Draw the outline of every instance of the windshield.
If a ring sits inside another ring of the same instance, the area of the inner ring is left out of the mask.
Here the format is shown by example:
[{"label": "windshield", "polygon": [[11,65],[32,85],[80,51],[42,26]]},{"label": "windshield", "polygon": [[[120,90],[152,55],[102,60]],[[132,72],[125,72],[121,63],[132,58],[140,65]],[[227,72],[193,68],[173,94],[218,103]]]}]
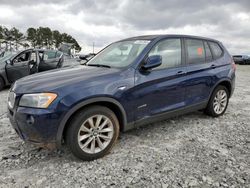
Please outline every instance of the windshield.
[{"label": "windshield", "polygon": [[16,52],[5,52],[3,57],[0,58],[0,62],[4,62],[9,59],[11,59],[15,54],[16,56]]},{"label": "windshield", "polygon": [[106,48],[101,52],[98,54],[87,63],[88,66],[97,66],[99,65],[108,67],[121,68],[125,67],[129,65],[135,60],[150,41],[148,40],[133,40],[129,41],[125,41],[117,42],[112,44]]}]

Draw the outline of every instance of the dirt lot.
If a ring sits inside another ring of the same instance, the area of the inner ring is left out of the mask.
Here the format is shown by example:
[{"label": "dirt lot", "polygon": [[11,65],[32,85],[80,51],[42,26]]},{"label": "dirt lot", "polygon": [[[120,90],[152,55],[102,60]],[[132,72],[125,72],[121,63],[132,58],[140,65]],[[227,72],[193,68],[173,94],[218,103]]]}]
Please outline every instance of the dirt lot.
[{"label": "dirt lot", "polygon": [[200,111],[183,116],[154,124],[148,125],[142,128],[125,133],[121,135],[119,141],[111,153],[104,158],[91,162],[82,162],[73,157],[66,147],[59,151],[48,151],[24,143],[15,133],[12,129],[6,115],[6,104],[7,90],[0,92],[0,187],[64,187],[68,186],[73,187],[107,187],[111,186],[116,187],[168,187],[250,187],[250,66],[237,66],[237,79],[235,92],[231,100],[226,114],[222,117],[216,119],[203,115]]}]

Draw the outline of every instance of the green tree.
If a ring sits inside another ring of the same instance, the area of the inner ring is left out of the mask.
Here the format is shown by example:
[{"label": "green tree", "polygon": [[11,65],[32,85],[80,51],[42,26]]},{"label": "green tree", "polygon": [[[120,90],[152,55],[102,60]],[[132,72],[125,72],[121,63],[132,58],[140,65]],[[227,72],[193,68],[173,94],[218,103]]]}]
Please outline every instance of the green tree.
[{"label": "green tree", "polygon": [[20,32],[17,28],[13,27],[9,32],[11,37],[11,41],[13,41],[15,45],[17,51],[18,47],[18,44],[22,45],[21,44],[21,43],[25,38],[23,34],[23,33]]},{"label": "green tree", "polygon": [[27,39],[31,44],[33,48],[35,48],[37,44],[37,30],[34,28],[28,28],[26,34],[27,32]]},{"label": "green tree", "polygon": [[52,34],[53,34],[53,41],[55,45],[56,48],[58,48],[62,42],[62,37],[61,33],[57,30],[54,30]]},{"label": "green tree", "polygon": [[47,27],[41,27],[37,28],[29,28],[27,31],[27,40],[30,41],[33,47],[39,47],[39,48],[43,47],[50,48],[54,45],[54,47],[59,48],[60,44],[64,42],[67,43],[71,43],[76,50],[80,51],[81,49],[80,45],[78,43],[72,36],[67,34],[68,33],[61,33],[57,30],[51,31],[51,29]]}]

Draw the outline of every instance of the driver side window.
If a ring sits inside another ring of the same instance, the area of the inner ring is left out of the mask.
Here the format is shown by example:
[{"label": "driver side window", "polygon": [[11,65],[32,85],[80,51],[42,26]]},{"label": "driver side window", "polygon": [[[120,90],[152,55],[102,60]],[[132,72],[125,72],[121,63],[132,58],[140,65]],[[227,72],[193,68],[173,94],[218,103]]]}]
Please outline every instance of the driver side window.
[{"label": "driver side window", "polygon": [[30,56],[30,52],[26,52],[24,53],[23,53],[17,57],[14,61],[14,63],[24,62],[29,61]]},{"label": "driver side window", "polygon": [[182,64],[181,59],[181,53],[182,55],[181,48],[181,40],[176,38],[172,39],[168,39],[158,42],[151,50],[148,55],[149,56],[156,55],[160,55],[162,58],[162,62],[161,66],[158,67],[153,70],[172,68],[177,67],[181,65]]}]

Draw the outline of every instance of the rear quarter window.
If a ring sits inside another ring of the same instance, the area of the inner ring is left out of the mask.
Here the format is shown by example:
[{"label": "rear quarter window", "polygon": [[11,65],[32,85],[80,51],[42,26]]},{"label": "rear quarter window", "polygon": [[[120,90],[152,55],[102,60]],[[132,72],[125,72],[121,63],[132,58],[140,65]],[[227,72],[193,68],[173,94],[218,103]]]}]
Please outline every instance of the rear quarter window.
[{"label": "rear quarter window", "polygon": [[214,42],[209,42],[209,44],[211,48],[214,58],[217,59],[221,57],[223,53],[223,51],[219,45],[220,44],[218,44]]}]

